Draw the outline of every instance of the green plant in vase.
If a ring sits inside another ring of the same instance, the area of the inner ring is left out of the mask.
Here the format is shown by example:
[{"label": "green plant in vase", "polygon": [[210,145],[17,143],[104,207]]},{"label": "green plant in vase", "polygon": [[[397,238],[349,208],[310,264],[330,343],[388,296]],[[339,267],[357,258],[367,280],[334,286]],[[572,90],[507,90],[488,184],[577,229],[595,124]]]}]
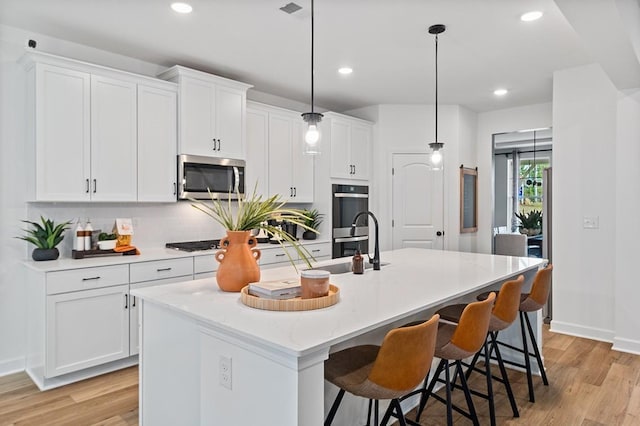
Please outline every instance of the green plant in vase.
[{"label": "green plant in vase", "polygon": [[321,223],[323,222],[324,214],[318,212],[316,208],[309,210],[305,210],[303,211],[306,217],[305,224],[312,230],[305,230],[302,235],[304,240],[314,240],[319,233],[318,230]]},{"label": "green plant in vase", "polygon": [[525,234],[529,236],[534,236],[540,234],[542,229],[542,211],[538,210],[533,210],[528,213],[515,213],[516,217],[520,220],[520,224],[519,229],[520,233]]},{"label": "green plant in vase", "polygon": [[251,231],[255,229],[262,229],[271,237],[275,237],[282,247],[292,265],[297,269],[294,259],[287,248],[287,244],[295,249],[298,258],[302,259],[308,267],[312,267],[311,262],[314,258],[305,247],[300,244],[294,237],[280,228],[269,224],[269,220],[285,221],[299,226],[306,231],[318,233],[306,224],[309,219],[305,214],[303,210],[286,208],[286,202],[282,201],[280,195],[276,195],[265,198],[256,194],[255,187],[252,195],[244,199],[238,194],[237,208],[234,209],[234,202],[230,199],[226,201],[220,200],[210,194],[211,202],[192,199],[192,206],[206,214],[226,229],[228,235],[220,241],[221,249],[215,256],[220,265],[216,273],[217,283],[223,291],[239,291],[251,282],[257,282],[260,278],[260,270],[257,262],[261,254],[259,249],[255,248],[257,242],[256,238],[251,236]]},{"label": "green plant in vase", "polygon": [[23,222],[32,225],[32,229],[22,229],[27,235],[15,237],[36,245],[36,247],[32,253],[32,258],[37,261],[48,260],[56,260],[59,256],[59,252],[56,247],[64,238],[63,232],[68,229],[71,222],[67,221],[56,225],[52,220],[41,217],[41,223],[25,220]]}]

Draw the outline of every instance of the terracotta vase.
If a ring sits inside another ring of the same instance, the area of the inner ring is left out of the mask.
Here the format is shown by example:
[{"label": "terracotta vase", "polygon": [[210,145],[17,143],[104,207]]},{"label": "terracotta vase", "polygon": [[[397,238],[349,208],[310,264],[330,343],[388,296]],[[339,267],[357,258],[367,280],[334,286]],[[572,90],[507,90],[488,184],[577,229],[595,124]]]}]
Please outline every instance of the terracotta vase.
[{"label": "terracotta vase", "polygon": [[216,274],[217,283],[221,290],[229,292],[238,292],[244,287],[252,282],[256,282],[260,280],[260,270],[257,262],[260,258],[261,254],[260,250],[255,248],[257,241],[255,237],[251,236],[250,231],[227,231],[227,236],[220,241],[220,245],[222,249],[216,252],[215,257],[220,264]]}]

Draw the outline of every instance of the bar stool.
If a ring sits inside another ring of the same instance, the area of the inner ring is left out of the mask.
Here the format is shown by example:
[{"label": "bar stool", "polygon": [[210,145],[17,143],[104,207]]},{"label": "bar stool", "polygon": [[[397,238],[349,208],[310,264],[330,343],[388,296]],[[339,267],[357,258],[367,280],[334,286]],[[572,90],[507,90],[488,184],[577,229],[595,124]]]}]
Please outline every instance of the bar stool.
[{"label": "bar stool", "polygon": [[430,320],[416,325],[397,328],[390,331],[386,334],[381,346],[371,345],[360,345],[331,354],[325,364],[325,380],[341,388],[325,421],[325,426],[331,425],[341,401],[346,391],[358,396],[375,400],[375,421],[378,425],[378,399],[392,399],[382,421],[385,426],[391,416],[398,418],[400,425],[417,424],[405,418],[400,404],[399,398],[416,388],[427,377],[433,359],[439,316],[435,314]]},{"label": "bar stool", "polygon": [[[487,395],[473,390],[469,390],[473,394],[488,399],[491,425],[496,425],[494,398],[492,383],[492,378],[504,384],[508,396],[514,417],[519,417],[519,413],[500,351],[496,341],[498,333],[511,325],[517,317],[520,304],[521,292],[525,277],[521,274],[517,279],[508,281],[503,284],[496,298],[495,304],[492,310],[488,331],[484,346],[484,351],[485,366],[483,371],[476,367],[481,351],[477,351],[465,375],[467,380],[473,370],[485,374],[487,381]],[[458,323],[466,304],[456,304],[444,307],[437,312],[443,320]],[[501,377],[492,376],[490,362],[493,351],[501,373]]]},{"label": "bar stool", "polygon": [[[474,425],[480,425],[477,416],[462,367],[461,360],[473,356],[484,344],[488,330],[491,315],[491,311],[495,298],[495,294],[491,292],[485,300],[468,304],[464,309],[457,325],[445,322],[439,322],[435,354],[441,360],[431,380],[428,384],[426,378],[423,388],[413,392],[402,399],[417,393],[421,393],[421,399],[416,418],[418,422],[430,395],[447,406],[447,424],[451,426],[453,422],[452,410],[455,410],[473,421]],[[469,412],[466,412],[451,403],[451,388],[456,376],[460,378]],[[445,383],[446,400],[432,392],[437,382]],[[451,364],[456,365],[452,379],[449,369]],[[439,375],[444,369],[445,375],[445,380],[440,379]]]},{"label": "bar stool", "polygon": [[[530,357],[535,356],[544,386],[548,386],[548,381],[541,356],[529,317],[527,313],[541,310],[546,303],[550,293],[553,264],[548,264],[545,268],[538,270],[533,282],[530,293],[522,293],[519,308],[519,314],[523,347],[519,348],[501,341],[495,343],[524,354],[525,365],[507,360],[503,362],[525,369],[526,370],[530,402],[535,402]],[[534,353],[529,352],[527,338],[527,333],[533,347]],[[478,301],[484,299],[488,293],[483,293],[477,296]],[[527,328],[525,332],[525,323]]]}]

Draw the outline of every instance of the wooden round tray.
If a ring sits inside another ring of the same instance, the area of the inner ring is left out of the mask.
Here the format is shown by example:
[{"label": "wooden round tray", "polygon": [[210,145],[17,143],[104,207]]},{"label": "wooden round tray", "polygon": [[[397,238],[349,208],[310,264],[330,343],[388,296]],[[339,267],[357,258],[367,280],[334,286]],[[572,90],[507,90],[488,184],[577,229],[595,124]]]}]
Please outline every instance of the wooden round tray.
[{"label": "wooden round tray", "polygon": [[244,304],[253,308],[274,311],[299,311],[319,309],[328,307],[336,304],[339,300],[339,288],[331,283],[328,296],[308,299],[302,299],[298,297],[290,299],[280,300],[261,298],[248,293],[248,285],[241,290],[241,300]]}]

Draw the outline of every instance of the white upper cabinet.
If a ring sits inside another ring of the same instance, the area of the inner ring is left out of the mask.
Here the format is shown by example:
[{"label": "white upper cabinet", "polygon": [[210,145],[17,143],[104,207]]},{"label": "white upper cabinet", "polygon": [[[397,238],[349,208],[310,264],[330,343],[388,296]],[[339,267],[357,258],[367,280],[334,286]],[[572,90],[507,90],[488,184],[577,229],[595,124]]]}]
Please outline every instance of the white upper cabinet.
[{"label": "white upper cabinet", "polygon": [[[313,190],[314,184],[314,157],[303,154],[303,137],[305,125],[299,113],[292,111],[256,103],[251,103],[252,124],[248,141],[249,146],[257,146],[260,141],[266,141],[268,162],[267,172],[268,192],[270,196],[279,194],[283,201],[296,202],[313,202],[314,198]],[[253,154],[249,152],[247,158],[251,158]],[[266,129],[262,124],[266,120]],[[260,133],[260,129],[267,133]]]},{"label": "white upper cabinet", "polygon": [[245,190],[250,194],[255,189],[257,195],[268,196],[268,158],[267,154],[268,144],[268,134],[269,116],[267,111],[258,108],[254,108],[248,104],[246,113],[247,121],[247,136],[246,134],[247,145],[245,179]]},{"label": "white upper cabinet", "polygon": [[33,122],[29,129],[30,139],[35,139],[35,170],[29,174],[35,178],[35,192],[33,199],[45,201],[90,201],[90,80],[90,74],[43,64],[38,64],[28,70],[29,87],[28,103],[31,118]]},{"label": "white upper cabinet", "polygon": [[179,154],[199,155],[238,159],[245,159],[246,92],[250,85],[179,66],[173,66],[158,77],[178,83],[179,89],[178,127],[179,137]]},{"label": "white upper cabinet", "polygon": [[28,148],[35,161],[29,165],[29,199],[36,201],[157,201],[176,201],[175,192],[177,121],[177,85],[160,80],[37,52],[26,54],[22,61],[27,67],[28,90]]},{"label": "white upper cabinet", "polygon": [[177,94],[175,90],[171,90],[143,85],[138,85],[138,156],[138,200],[148,202],[169,202],[176,201],[176,186],[177,126]]},{"label": "white upper cabinet", "polygon": [[365,121],[331,113],[326,114],[324,129],[328,129],[329,133],[331,156],[331,177],[336,178],[367,180],[370,178],[370,162],[372,147],[371,143],[372,135],[372,125]]},{"label": "white upper cabinet", "polygon": [[91,198],[95,201],[137,201],[137,151],[136,147],[137,133],[137,88],[135,83],[93,75],[91,79]]}]

